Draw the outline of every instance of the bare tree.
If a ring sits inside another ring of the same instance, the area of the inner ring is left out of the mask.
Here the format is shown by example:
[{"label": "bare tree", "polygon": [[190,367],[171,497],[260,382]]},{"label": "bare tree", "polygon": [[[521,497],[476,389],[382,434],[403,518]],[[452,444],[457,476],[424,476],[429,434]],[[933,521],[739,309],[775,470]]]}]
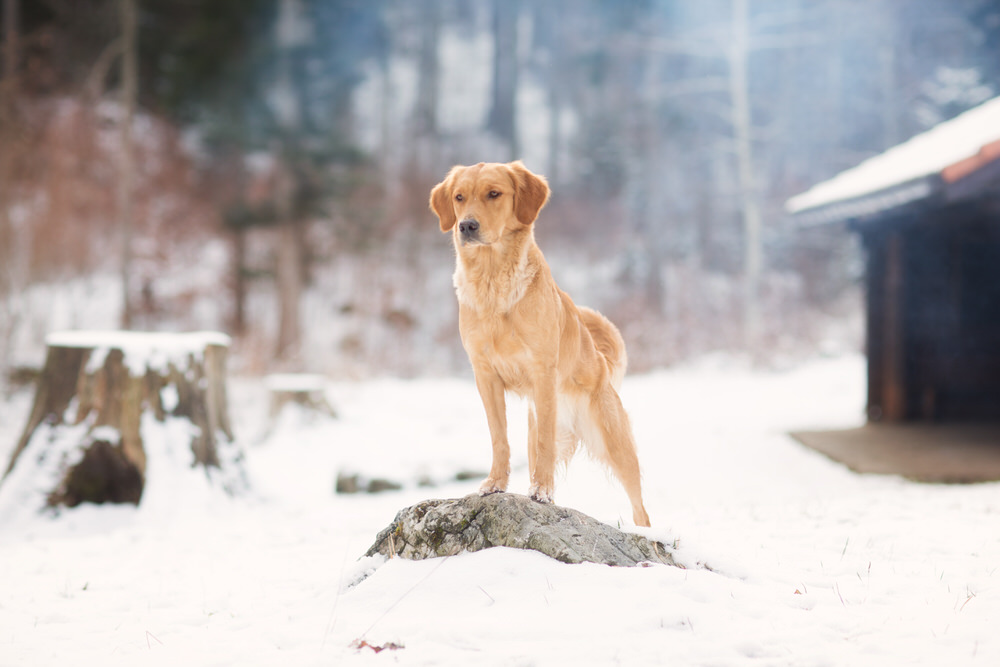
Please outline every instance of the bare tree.
[{"label": "bare tree", "polygon": [[15,234],[9,214],[12,195],[13,155],[15,141],[17,77],[19,60],[19,0],[4,0],[3,7],[4,32],[3,63],[2,77],[0,81],[0,308],[0,389],[5,385],[10,355],[9,349],[17,318],[10,298],[14,290],[15,279],[14,272]]},{"label": "bare tree", "polygon": [[131,293],[133,207],[134,199],[134,151],[132,131],[137,95],[137,0],[120,0],[120,17],[122,34],[121,93],[120,147],[117,203],[120,239],[120,268],[122,288],[121,328],[131,329],[133,318],[133,307]]},{"label": "bare tree", "polygon": [[421,0],[418,22],[420,38],[417,57],[418,85],[413,117],[414,123],[413,159],[418,168],[435,168],[438,154],[438,101],[440,96],[439,85],[440,68],[438,50],[441,20],[438,0]]},{"label": "bare tree", "polygon": [[3,75],[3,80],[5,84],[13,82],[18,68],[19,52],[19,0],[4,0],[3,9],[3,15],[5,30],[3,56],[4,60]]},{"label": "bare tree", "polygon": [[548,99],[549,114],[548,125],[548,163],[546,174],[550,184],[557,187],[562,179],[560,164],[565,149],[563,119],[563,115],[568,103],[570,83],[566,80],[570,70],[567,43],[571,29],[567,24],[567,8],[564,0],[550,0],[549,2],[536,4],[533,8],[535,28],[533,32],[535,41],[534,49],[541,54],[542,72]]},{"label": "bare tree", "polygon": [[760,288],[762,268],[762,221],[755,178],[751,133],[752,128],[748,73],[749,38],[748,15],[748,0],[732,0],[732,34],[728,54],[732,125],[735,142],[739,193],[744,232],[744,316],[743,327],[744,343],[748,349],[754,349],[758,343],[760,324]]},{"label": "bare tree", "polygon": [[301,338],[301,297],[304,286],[303,282],[302,222],[295,212],[295,182],[288,165],[283,163],[280,168],[277,187],[278,243],[276,260],[277,288],[279,315],[279,326],[276,353],[279,360],[294,363],[299,357]]},{"label": "bare tree", "polygon": [[488,129],[508,147],[508,159],[518,159],[520,148],[518,142],[516,118],[516,97],[518,82],[518,44],[517,35],[520,6],[519,0],[494,0],[493,8],[494,14],[493,34],[494,46],[492,103],[488,119]]},{"label": "bare tree", "polygon": [[303,123],[303,109],[293,70],[294,51],[310,41],[311,30],[305,18],[301,0],[282,0],[275,29],[278,58],[277,78],[272,96],[275,114],[282,138],[280,142],[276,200],[278,230],[277,268],[277,292],[279,315],[279,327],[276,351],[279,360],[290,361],[298,357],[301,340],[301,317],[300,306],[303,284],[302,223],[296,203],[298,192],[297,175],[293,164]]}]

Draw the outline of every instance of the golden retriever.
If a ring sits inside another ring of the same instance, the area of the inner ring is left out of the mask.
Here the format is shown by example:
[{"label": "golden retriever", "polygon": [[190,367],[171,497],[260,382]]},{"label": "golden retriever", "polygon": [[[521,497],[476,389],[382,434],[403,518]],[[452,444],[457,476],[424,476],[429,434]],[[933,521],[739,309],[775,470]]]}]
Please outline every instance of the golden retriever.
[{"label": "golden retriever", "polygon": [[490,163],[454,167],[430,194],[430,207],[439,218],[441,231],[452,234],[457,257],[454,282],[460,309],[460,336],[475,373],[475,381],[486,411],[493,453],[491,472],[479,489],[482,494],[505,492],[508,486],[510,453],[507,435],[505,393],[511,391],[530,401],[528,453],[531,497],[540,503],[553,501],[555,465],[568,462],[581,440],[593,456],[610,467],[623,485],[632,505],[635,525],[651,525],[641,497],[640,472],[630,423],[617,392],[624,375],[627,361],[624,343],[618,329],[598,312],[578,306],[556,284],[534,237],[533,224],[551,194],[546,180],[517,161],[506,164]]}]

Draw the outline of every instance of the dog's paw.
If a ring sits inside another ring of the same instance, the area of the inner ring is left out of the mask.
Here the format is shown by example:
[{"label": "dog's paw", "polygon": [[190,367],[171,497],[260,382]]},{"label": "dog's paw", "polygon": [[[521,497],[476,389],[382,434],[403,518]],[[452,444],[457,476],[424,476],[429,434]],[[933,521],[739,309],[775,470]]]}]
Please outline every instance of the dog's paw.
[{"label": "dog's paw", "polygon": [[480,485],[479,492],[480,497],[497,493],[502,493],[506,491],[506,483],[501,483],[491,478],[488,478]]},{"label": "dog's paw", "polygon": [[550,488],[545,488],[538,485],[532,485],[529,489],[529,497],[537,502],[545,504],[551,504],[553,501],[553,490]]}]

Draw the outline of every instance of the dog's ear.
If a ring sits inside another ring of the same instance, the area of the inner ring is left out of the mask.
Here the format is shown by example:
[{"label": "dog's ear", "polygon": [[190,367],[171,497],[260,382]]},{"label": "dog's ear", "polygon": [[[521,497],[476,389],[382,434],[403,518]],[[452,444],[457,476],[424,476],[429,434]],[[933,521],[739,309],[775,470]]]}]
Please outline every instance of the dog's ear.
[{"label": "dog's ear", "polygon": [[434,187],[431,191],[429,203],[430,208],[439,218],[440,227],[442,232],[448,232],[453,228],[456,222],[456,217],[452,200],[452,186],[456,175],[463,167],[455,166],[449,172],[443,181]]},{"label": "dog's ear", "polygon": [[533,223],[548,200],[550,194],[550,190],[544,177],[536,175],[527,169],[520,160],[509,163],[508,167],[511,171],[516,187],[514,202],[515,217],[523,224],[528,225]]}]

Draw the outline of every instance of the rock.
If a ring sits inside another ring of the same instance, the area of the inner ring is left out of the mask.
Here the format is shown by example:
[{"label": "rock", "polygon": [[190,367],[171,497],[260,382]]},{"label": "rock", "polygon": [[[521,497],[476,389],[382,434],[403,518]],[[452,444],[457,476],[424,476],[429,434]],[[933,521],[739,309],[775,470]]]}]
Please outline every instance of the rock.
[{"label": "rock", "polygon": [[490,471],[470,470],[460,470],[454,474],[454,481],[458,481],[460,482],[485,479],[488,475]]},{"label": "rock", "polygon": [[391,480],[379,478],[367,479],[358,474],[342,472],[338,474],[335,484],[335,493],[342,494],[368,493],[372,494],[387,491],[401,490],[404,486],[397,482]]},{"label": "rock", "polygon": [[591,562],[617,566],[634,566],[651,562],[678,566],[667,546],[636,534],[626,533],[575,510],[554,505],[538,503],[525,496],[506,493],[484,496],[476,494],[457,499],[424,501],[400,511],[390,525],[380,532],[366,556],[379,554],[416,560],[446,556],[498,546],[535,550],[565,563]]},{"label": "rock", "polygon": [[385,479],[377,478],[368,481],[365,491],[371,494],[389,491],[401,490],[404,486],[400,483]]}]

